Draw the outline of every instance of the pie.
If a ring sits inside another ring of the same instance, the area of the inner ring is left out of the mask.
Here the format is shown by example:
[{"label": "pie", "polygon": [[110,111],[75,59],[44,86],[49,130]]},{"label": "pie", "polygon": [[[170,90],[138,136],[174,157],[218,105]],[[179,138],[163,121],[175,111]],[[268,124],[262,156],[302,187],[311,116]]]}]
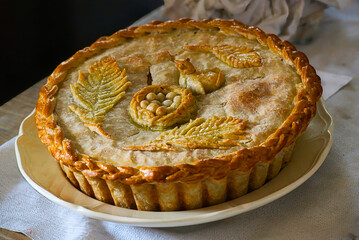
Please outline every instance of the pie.
[{"label": "pie", "polygon": [[259,188],[277,175],[290,159],[296,140],[309,124],[316,111],[316,104],[322,92],[320,79],[306,57],[287,41],[282,41],[275,35],[265,33],[257,27],[248,26],[233,20],[211,20],[195,21],[187,19],[165,22],[155,21],[145,25],[121,30],[108,37],[102,37],[90,46],[79,51],[56,68],[40,91],[40,95],[36,108],[36,123],[40,139],[59,163],[64,173],[72,184],[84,193],[101,201],[121,207],[149,211],[169,211],[194,209],[216,204],[242,196],[248,192]]}]

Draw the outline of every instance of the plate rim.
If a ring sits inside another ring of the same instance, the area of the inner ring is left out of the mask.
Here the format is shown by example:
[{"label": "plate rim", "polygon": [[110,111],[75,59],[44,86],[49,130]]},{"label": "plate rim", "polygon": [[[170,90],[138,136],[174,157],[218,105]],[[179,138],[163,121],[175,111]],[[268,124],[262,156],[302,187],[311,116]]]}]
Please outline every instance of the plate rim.
[{"label": "plate rim", "polygon": [[[329,119],[329,125],[322,134],[327,133],[329,137],[329,141],[319,154],[316,163],[312,166],[301,176],[293,182],[284,187],[277,190],[257,200],[248,203],[230,207],[223,210],[211,211],[212,214],[208,217],[203,217],[202,215],[190,216],[190,220],[184,217],[177,219],[147,219],[135,217],[120,216],[96,211],[67,201],[59,197],[48,191],[38,184],[29,176],[24,168],[23,169],[21,154],[19,148],[21,136],[26,136],[24,132],[24,126],[27,120],[35,114],[35,110],[32,111],[22,122],[19,129],[19,134],[16,138],[15,143],[15,151],[19,170],[25,179],[37,192],[59,205],[83,214],[88,217],[102,220],[143,227],[176,227],[194,225],[216,221],[235,216],[263,206],[280,198],[294,190],[301,185],[313,175],[319,168],[325,160],[330,150],[333,143],[333,139],[334,121],[328,110],[325,102],[322,97],[318,103],[323,107],[323,112]],[[176,210],[169,212],[160,212],[163,214],[177,214]],[[180,211],[177,213],[186,212],[184,211]],[[194,210],[185,210],[189,212]],[[153,212],[145,212],[150,214]],[[249,205],[245,207],[244,205]]]}]

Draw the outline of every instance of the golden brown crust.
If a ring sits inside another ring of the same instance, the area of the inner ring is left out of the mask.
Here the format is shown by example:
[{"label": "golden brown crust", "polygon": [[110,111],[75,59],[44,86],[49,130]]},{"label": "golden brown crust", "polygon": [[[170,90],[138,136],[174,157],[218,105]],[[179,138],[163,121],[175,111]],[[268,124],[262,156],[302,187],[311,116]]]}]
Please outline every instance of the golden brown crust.
[{"label": "golden brown crust", "polygon": [[213,205],[242,196],[249,191],[254,190],[262,186],[266,180],[270,180],[277,175],[281,168],[290,158],[293,147],[293,143],[290,147],[282,149],[271,162],[265,163],[259,162],[249,171],[244,172],[236,170],[230,170],[227,164],[213,177],[202,180],[199,177],[204,173],[196,173],[192,174],[192,181],[184,182],[171,182],[165,183],[128,185],[116,180],[104,180],[100,178],[94,178],[86,176],[74,169],[59,163],[62,169],[73,185],[80,189],[88,195],[104,202],[113,203],[117,206],[140,210],[155,211],[165,211],[188,210]]},{"label": "golden brown crust", "polygon": [[220,88],[225,81],[222,72],[217,68],[211,69],[207,69],[204,71],[197,71],[194,67],[189,58],[183,60],[179,59],[175,61],[176,66],[180,72],[179,83],[181,87],[189,89],[195,94],[203,94],[207,93],[212,92]]},{"label": "golden brown crust", "polygon": [[144,145],[126,147],[127,150],[154,151],[166,150],[169,151],[177,151],[182,148],[187,149],[197,149],[201,148],[206,149],[226,149],[235,146],[239,146],[244,142],[250,141],[245,137],[243,129],[244,129],[248,121],[231,117],[224,117],[220,118],[214,115],[211,119],[197,118],[183,125],[161,133],[157,138]]},{"label": "golden brown crust", "polygon": [[212,52],[218,59],[232,67],[236,68],[257,67],[262,65],[261,58],[254,50],[253,48],[244,46],[239,47],[227,45],[221,45],[213,47],[208,45],[191,45],[189,46],[185,46],[185,49],[204,52]]},{"label": "golden brown crust", "polygon": [[[193,182],[211,177],[219,180],[231,170],[247,171],[254,167],[256,163],[269,161],[285,147],[291,145],[297,136],[305,130],[316,111],[316,104],[322,93],[321,81],[305,55],[297,50],[293,45],[286,41],[282,41],[274,34],[265,34],[260,28],[247,26],[234,20],[210,20],[196,21],[188,19],[180,19],[166,22],[157,21],[138,27],[132,27],[119,31],[108,37],[102,37],[90,46],[79,51],[70,58],[60,64],[48,78],[47,83],[40,89],[40,96],[36,106],[36,123],[41,141],[48,146],[50,153],[63,164],[81,172],[87,177],[97,177],[107,180],[117,180],[126,184],[132,184],[160,182],[162,183],[179,181],[184,182]],[[84,154],[77,152],[71,141],[65,137],[63,131],[57,124],[54,109],[56,102],[55,96],[58,90],[58,86],[65,78],[69,70],[76,67],[85,60],[97,54],[101,51],[120,44],[128,38],[135,38],[147,34],[172,31],[175,29],[218,29],[226,34],[235,35],[241,35],[249,39],[256,39],[261,45],[266,46],[294,66],[302,81],[302,86],[295,99],[295,106],[287,120],[264,142],[260,146],[242,149],[236,152],[211,159],[206,159],[198,161],[193,164],[182,164],[174,166],[142,167],[117,167],[104,163]]]},{"label": "golden brown crust", "polygon": [[[74,112],[89,129],[105,137],[112,138],[110,134],[106,133],[102,128],[102,123],[104,119],[104,115],[118,102],[125,96],[125,90],[133,84],[127,81],[126,69],[121,70],[118,66],[116,60],[111,57],[107,57],[98,62],[97,62],[88,69],[90,73],[88,77],[83,73],[80,70],[78,80],[75,84],[71,85],[71,91],[75,101],[79,105],[69,105],[70,110]],[[85,97],[88,95],[98,96],[90,99]]]}]

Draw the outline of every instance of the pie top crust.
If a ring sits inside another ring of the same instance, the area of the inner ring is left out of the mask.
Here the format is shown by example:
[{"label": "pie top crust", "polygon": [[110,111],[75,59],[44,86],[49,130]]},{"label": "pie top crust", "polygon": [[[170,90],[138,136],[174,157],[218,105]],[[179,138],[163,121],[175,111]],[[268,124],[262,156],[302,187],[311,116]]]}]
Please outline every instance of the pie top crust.
[{"label": "pie top crust", "polygon": [[[304,131],[316,111],[316,104],[322,93],[320,79],[304,54],[296,50],[294,46],[272,34],[265,34],[260,29],[247,26],[232,20],[194,21],[187,18],[175,21],[163,22],[156,21],[143,26],[121,30],[109,37],[102,37],[89,47],[79,51],[57,67],[41,90],[36,109],[36,123],[41,141],[47,145],[51,153],[56,159],[88,176],[120,181],[129,184],[152,182],[195,181],[209,177],[222,178],[232,169],[248,170],[259,161],[269,161],[283,148],[290,145],[300,133]],[[95,79],[102,74],[107,74],[105,88],[91,92]],[[85,96],[97,96],[94,104]]]}]

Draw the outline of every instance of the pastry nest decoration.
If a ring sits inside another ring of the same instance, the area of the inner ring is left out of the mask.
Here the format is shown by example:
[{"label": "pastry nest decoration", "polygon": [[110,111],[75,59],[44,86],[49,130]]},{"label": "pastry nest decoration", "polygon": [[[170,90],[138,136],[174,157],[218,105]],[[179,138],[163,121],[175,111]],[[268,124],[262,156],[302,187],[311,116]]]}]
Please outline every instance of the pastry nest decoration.
[{"label": "pastry nest decoration", "polygon": [[130,104],[130,114],[134,122],[146,128],[154,130],[162,130],[167,129],[178,124],[184,123],[190,120],[197,110],[196,101],[194,97],[190,91],[174,85],[151,85],[144,88],[135,94]]},{"label": "pastry nest decoration", "polygon": [[181,149],[199,149],[203,148],[212,149],[226,149],[230,147],[239,146],[244,142],[248,141],[244,134],[245,134],[244,129],[248,121],[231,117],[226,118],[214,116],[212,119],[199,118],[192,120],[188,123],[162,133],[154,140],[147,145],[137,146],[131,146],[123,149],[128,150],[157,151],[164,150],[177,151]]},{"label": "pastry nest decoration", "polygon": [[79,75],[78,80],[75,84],[71,85],[71,89],[74,100],[80,106],[74,105],[69,105],[69,107],[84,123],[90,130],[109,138],[113,137],[102,129],[102,124],[105,114],[119,101],[124,97],[126,88],[127,89],[132,83],[127,81],[126,70],[121,71],[115,59],[110,57],[103,59],[89,67],[89,74],[87,77],[83,72],[79,71]]},{"label": "pastry nest decoration", "polygon": [[215,46],[203,45],[194,45],[192,46],[185,46],[185,49],[190,50],[205,52],[211,52],[219,59],[230,66],[235,68],[239,68],[258,67],[262,65],[261,58],[257,52],[255,52],[253,48],[245,46],[241,46],[237,47],[238,46],[224,45]]},{"label": "pastry nest decoration", "polygon": [[211,69],[207,69],[203,71],[197,71],[191,62],[189,58],[183,60],[175,60],[176,66],[180,72],[179,84],[182,88],[186,88],[190,90],[195,94],[200,94],[204,95],[206,93],[212,92],[218,89],[224,83],[224,79],[223,75],[218,68]]}]

